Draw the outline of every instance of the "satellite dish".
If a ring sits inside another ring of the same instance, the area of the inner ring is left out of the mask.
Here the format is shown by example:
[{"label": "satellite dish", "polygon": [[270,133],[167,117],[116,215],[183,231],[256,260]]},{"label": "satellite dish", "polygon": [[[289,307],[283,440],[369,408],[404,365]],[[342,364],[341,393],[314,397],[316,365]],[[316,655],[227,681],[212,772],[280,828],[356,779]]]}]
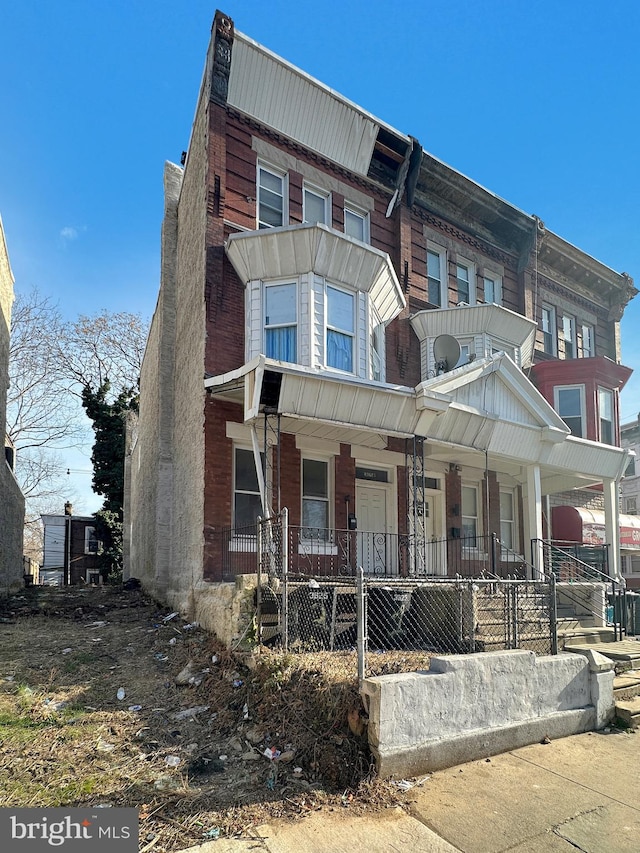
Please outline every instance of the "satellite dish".
[{"label": "satellite dish", "polygon": [[436,364],[436,370],[437,374],[445,373],[455,368],[461,353],[460,345],[456,338],[450,335],[443,334],[436,337],[433,347],[434,357]]}]

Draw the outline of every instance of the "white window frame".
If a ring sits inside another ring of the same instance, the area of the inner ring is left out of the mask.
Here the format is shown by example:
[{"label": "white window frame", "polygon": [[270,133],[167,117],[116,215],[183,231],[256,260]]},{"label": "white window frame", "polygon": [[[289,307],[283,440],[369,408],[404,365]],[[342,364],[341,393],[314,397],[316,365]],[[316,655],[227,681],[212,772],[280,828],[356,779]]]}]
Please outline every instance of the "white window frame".
[{"label": "white window frame", "polygon": [[[331,196],[329,192],[311,184],[305,182],[303,185],[303,223],[315,224],[319,223],[331,226]],[[313,219],[308,218],[307,207],[307,193],[321,200],[324,211],[322,219]]]},{"label": "white window frame", "polygon": [[[237,488],[237,451],[249,453],[252,457],[255,468],[255,458],[251,447],[238,443],[234,443],[233,447],[232,464],[232,528],[235,532],[237,528],[236,509],[236,494],[240,494],[257,495],[260,499],[259,480],[257,491],[253,491]],[[250,544],[255,543],[255,535],[246,533],[234,536],[234,539],[239,542],[244,542],[245,540]]]},{"label": "white window frame", "polygon": [[[600,443],[605,443],[611,446],[616,446],[616,433],[615,400],[615,394],[613,389],[597,386],[597,396],[598,416],[597,420],[598,426],[598,435]],[[610,401],[611,411],[610,430],[611,428],[611,442],[606,442],[603,438],[603,431],[602,427],[603,421],[607,421],[602,417],[601,408],[602,410],[601,397],[604,394],[608,395]]]},{"label": "white window frame", "polygon": [[[426,271],[427,273],[427,301],[431,304],[441,307],[448,307],[447,257],[446,249],[428,240],[427,245]],[[440,293],[438,302],[432,302],[429,283],[430,279],[428,257],[429,253],[438,257],[439,267],[439,287]]]},{"label": "white window frame", "polygon": [[[478,548],[478,539],[481,535],[482,526],[481,511],[481,494],[479,484],[477,483],[463,481],[461,484],[461,500],[460,507],[461,529],[461,536],[464,541],[469,537],[465,533],[465,528],[464,519],[475,519],[475,530],[472,538],[475,539],[475,544],[467,544],[465,541],[464,548],[467,550]],[[475,494],[475,515],[464,514],[464,493],[465,489],[472,490]]]},{"label": "white window frame", "polygon": [[[266,355],[267,349],[267,333],[268,329],[289,328],[294,324],[296,331],[296,357],[294,361],[286,363],[299,363],[300,341],[300,319],[299,296],[299,284],[297,280],[285,279],[263,282],[262,319],[262,339],[263,343],[262,350]],[[295,324],[288,323],[282,324],[267,324],[267,292],[270,287],[286,286],[284,285],[292,285],[295,289],[295,303],[296,315]]]},{"label": "white window frame", "polygon": [[[334,525],[333,521],[334,501],[334,473],[333,456],[305,452],[300,461],[300,537],[298,550],[300,554],[337,554],[338,550],[337,545],[333,540],[333,533]],[[314,528],[304,523],[304,502],[306,498],[310,500],[318,500],[319,496],[311,495],[305,496],[304,477],[304,461],[319,462],[325,464],[326,468],[327,495],[326,499],[327,509],[327,528]],[[327,538],[304,536],[305,529],[311,530],[316,529],[327,529]]]},{"label": "white window frame", "polygon": [[[343,374],[354,375],[358,375],[358,292],[347,288],[338,286],[329,281],[325,281],[325,331],[324,329],[325,366],[327,370],[336,371]],[[329,290],[333,290],[339,292],[347,294],[352,300],[353,312],[352,316],[353,324],[353,328],[351,332],[347,331],[329,323]],[[329,364],[328,359],[328,335],[329,331],[334,331],[340,334],[351,337],[352,341],[352,357],[351,370],[347,371]]]},{"label": "white window frame", "polygon": [[[540,325],[543,337],[543,352],[553,356],[557,356],[557,328],[556,311],[555,307],[549,304],[543,303],[541,307],[541,321]],[[545,315],[547,315],[549,328],[545,329]],[[547,339],[551,343],[550,349],[547,346]]]},{"label": "white window frame", "polygon": [[[344,233],[348,234],[346,225],[347,219],[347,214],[354,216],[361,220],[363,224],[363,236],[361,241],[365,243],[370,243],[370,219],[369,212],[345,200],[344,207]],[[352,237],[352,239],[361,239],[352,235],[347,235]]]},{"label": "white window frame", "polygon": [[[586,416],[586,400],[585,385],[581,384],[573,384],[571,385],[560,385],[554,387],[554,407],[562,419],[566,421],[560,410],[560,392],[566,390],[578,390],[580,394],[580,409],[581,429],[582,435],[577,437],[586,438],[587,427]],[[571,418],[577,417],[572,414]]]},{"label": "white window frame", "polygon": [[[499,492],[500,537],[502,549],[511,552],[518,553],[518,535],[516,493],[515,489],[500,486]],[[503,517],[503,512],[502,495],[510,495],[512,514],[511,518]],[[505,544],[503,537],[503,525],[510,525],[511,544]]]},{"label": "white window frame", "polygon": [[[84,530],[84,554],[95,556],[101,553],[101,542],[97,537],[95,531],[95,526],[87,526]],[[89,548],[91,542],[95,542],[95,551]]]},{"label": "white window frame", "polygon": [[[502,276],[490,270],[485,270],[483,277],[484,303],[491,304],[502,305],[503,301],[502,284]],[[493,299],[487,299],[487,281],[490,281],[493,285]]]},{"label": "white window frame", "polygon": [[[585,323],[581,324],[581,337],[580,356],[584,358],[593,357],[595,356],[595,329],[593,325]],[[589,344],[585,345],[585,340],[587,340]]]},{"label": "white window frame", "polygon": [[475,342],[474,338],[471,337],[467,338],[459,338],[460,350],[460,357],[454,367],[455,368],[468,364],[473,360],[471,357],[473,355],[475,359],[475,348],[474,346]]},{"label": "white window frame", "polygon": [[564,349],[564,359],[573,359],[577,357],[576,318],[569,314],[563,314],[562,319],[562,334]]},{"label": "white window frame", "polygon": [[[456,259],[456,273],[457,303],[458,305],[462,303],[472,305],[476,305],[476,267],[473,262],[459,255]],[[461,280],[458,274],[460,268],[466,269],[468,273],[468,291],[469,289],[468,299],[460,298],[459,283]]]},{"label": "white window frame", "polygon": [[[258,161],[257,165],[256,182],[256,217],[258,229],[263,229],[275,227],[280,227],[288,224],[288,177],[286,172],[262,161]],[[260,179],[261,170],[281,180],[282,196],[282,221],[281,226],[275,226],[260,219],[261,201],[261,193],[262,189]]]}]

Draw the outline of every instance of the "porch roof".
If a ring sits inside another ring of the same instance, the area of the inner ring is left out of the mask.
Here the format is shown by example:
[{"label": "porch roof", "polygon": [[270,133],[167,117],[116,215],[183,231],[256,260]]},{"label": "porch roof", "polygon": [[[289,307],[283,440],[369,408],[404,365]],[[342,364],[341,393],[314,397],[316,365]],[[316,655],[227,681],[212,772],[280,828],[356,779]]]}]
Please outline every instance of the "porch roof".
[{"label": "porch roof", "polygon": [[365,381],[350,377],[330,375],[260,356],[233,372],[204,380],[208,391],[243,405],[245,422],[254,421],[266,410],[281,415],[283,431],[380,448],[386,447],[388,437],[424,436],[426,453],[433,460],[496,470],[524,483],[527,466],[540,465],[543,494],[551,494],[621,477],[628,457],[626,450],[570,436],[567,426],[527,378],[504,352],[472,363],[424,382],[414,388]]}]

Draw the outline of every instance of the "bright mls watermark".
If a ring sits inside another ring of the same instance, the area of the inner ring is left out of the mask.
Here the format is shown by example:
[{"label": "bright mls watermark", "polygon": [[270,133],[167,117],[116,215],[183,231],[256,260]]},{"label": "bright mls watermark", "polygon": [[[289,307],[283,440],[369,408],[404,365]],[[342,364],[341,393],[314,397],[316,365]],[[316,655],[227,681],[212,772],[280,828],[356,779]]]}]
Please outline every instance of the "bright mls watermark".
[{"label": "bright mls watermark", "polygon": [[58,848],[66,853],[137,853],[139,837],[138,810],[133,808],[14,808],[0,808],[0,850],[12,853],[40,853]]}]

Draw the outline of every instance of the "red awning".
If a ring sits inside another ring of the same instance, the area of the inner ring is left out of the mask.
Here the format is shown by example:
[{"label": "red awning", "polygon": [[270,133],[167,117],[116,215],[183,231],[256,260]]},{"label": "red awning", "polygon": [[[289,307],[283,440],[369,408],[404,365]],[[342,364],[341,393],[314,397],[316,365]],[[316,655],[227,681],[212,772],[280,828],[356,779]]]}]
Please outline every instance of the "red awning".
[{"label": "red awning", "polygon": [[[557,541],[578,542],[583,544],[596,545],[606,544],[605,523],[605,513],[601,510],[594,510],[578,507],[560,506],[552,508],[552,517],[553,539]],[[627,550],[640,550],[640,517],[619,514],[620,545]]]}]

